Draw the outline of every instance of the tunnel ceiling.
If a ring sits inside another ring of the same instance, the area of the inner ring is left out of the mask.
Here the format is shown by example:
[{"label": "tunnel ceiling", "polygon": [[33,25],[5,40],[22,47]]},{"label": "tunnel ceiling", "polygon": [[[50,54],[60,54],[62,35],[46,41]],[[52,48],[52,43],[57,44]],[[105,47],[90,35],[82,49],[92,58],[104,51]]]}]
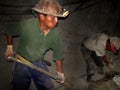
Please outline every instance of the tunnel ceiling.
[{"label": "tunnel ceiling", "polygon": [[[28,17],[28,18],[32,16],[32,13],[31,8],[35,6],[34,5],[40,0],[1,0],[0,3],[0,22],[16,21],[19,20],[24,19]],[[88,2],[92,1],[94,0],[58,0],[63,7],[65,7],[69,6],[68,10],[69,9],[71,11],[79,9],[81,7],[86,4],[86,6]],[[70,6],[75,6],[75,8],[70,8]],[[98,1],[100,0],[95,0]]]},{"label": "tunnel ceiling", "polygon": [[[31,8],[35,6],[35,4],[40,0],[0,0],[0,22],[18,21],[19,20],[28,18],[33,17],[32,11]],[[70,9],[68,10],[72,13],[77,11],[78,10],[85,10],[83,9],[88,8],[98,4],[104,1],[108,1],[106,2],[110,1],[118,3],[116,2],[120,0],[58,0],[62,6],[68,9]]]}]

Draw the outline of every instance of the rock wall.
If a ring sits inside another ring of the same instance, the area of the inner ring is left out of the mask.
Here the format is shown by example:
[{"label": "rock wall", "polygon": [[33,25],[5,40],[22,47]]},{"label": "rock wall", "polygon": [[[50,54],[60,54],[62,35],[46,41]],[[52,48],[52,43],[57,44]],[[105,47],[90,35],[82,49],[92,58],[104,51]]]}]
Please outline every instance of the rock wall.
[{"label": "rock wall", "polygon": [[[70,15],[65,19],[60,20],[59,26],[61,29],[62,38],[63,44],[63,51],[64,57],[63,66],[66,78],[65,86],[61,87],[53,81],[57,90],[87,90],[88,86],[88,84],[86,81],[86,64],[83,58],[80,50],[82,41],[84,37],[94,34],[99,32],[106,31],[112,35],[120,36],[120,30],[119,32],[120,24],[119,26],[120,22],[120,1],[118,0],[88,0],[87,2],[79,6],[80,3],[67,6],[70,10]],[[10,88],[10,82],[12,78],[12,72],[14,64],[15,63],[8,63],[4,61],[4,53],[6,46],[6,40],[4,35],[0,35],[0,51],[1,49],[0,58],[0,67],[1,75],[0,79],[1,81],[0,90],[9,90]],[[52,55],[52,51],[49,51],[45,56],[45,58],[51,61],[52,63],[52,67],[49,67],[50,71],[54,74],[56,74],[56,70],[55,63],[52,62]],[[0,22],[0,32],[5,32],[5,26],[7,22]],[[33,84],[32,84],[30,88],[30,90],[35,90],[35,88]],[[16,48],[18,39],[16,39],[14,43],[15,45]]]}]

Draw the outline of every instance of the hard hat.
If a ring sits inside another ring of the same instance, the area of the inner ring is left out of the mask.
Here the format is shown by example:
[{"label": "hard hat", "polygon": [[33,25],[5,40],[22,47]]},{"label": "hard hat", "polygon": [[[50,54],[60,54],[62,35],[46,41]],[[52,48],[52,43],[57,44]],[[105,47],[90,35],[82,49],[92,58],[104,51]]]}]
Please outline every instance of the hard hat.
[{"label": "hard hat", "polygon": [[64,17],[68,16],[69,12],[68,10],[62,8],[62,7],[58,2],[57,0],[40,0],[38,4],[36,4],[36,6],[31,9],[35,11],[37,11],[35,12],[46,14],[55,16],[60,17]]}]

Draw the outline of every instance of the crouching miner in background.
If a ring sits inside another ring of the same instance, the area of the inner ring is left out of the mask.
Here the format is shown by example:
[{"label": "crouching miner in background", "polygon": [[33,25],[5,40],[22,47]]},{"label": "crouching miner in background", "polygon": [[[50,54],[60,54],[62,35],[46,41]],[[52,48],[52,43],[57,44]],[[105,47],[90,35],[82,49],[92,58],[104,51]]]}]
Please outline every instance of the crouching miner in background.
[{"label": "crouching miner in background", "polygon": [[120,48],[120,38],[111,36],[107,36],[109,35],[105,33],[100,33],[96,34],[91,36],[92,37],[87,37],[84,41],[81,47],[81,51],[85,60],[87,64],[87,80],[90,81],[91,81],[91,79],[94,74],[94,66],[93,59],[97,67],[97,72],[100,74],[104,74],[103,68],[105,63],[106,66],[107,64],[107,66],[110,70],[114,67],[113,66],[106,55],[106,50],[107,50],[114,53]]},{"label": "crouching miner in background", "polygon": [[[8,34],[7,37],[8,43],[5,55],[7,60],[8,55],[9,56],[12,56],[19,55],[31,62],[37,66],[47,71],[48,71],[48,69],[45,63],[42,61],[43,57],[43,56],[47,50],[52,49],[53,51],[53,57],[55,62],[56,62],[58,77],[61,79],[57,82],[64,83],[65,79],[64,74],[62,67],[62,54],[61,37],[60,32],[58,27],[56,27],[58,23],[58,17],[65,17],[67,16],[69,12],[64,9],[62,9],[62,6],[55,0],[40,0],[40,2],[34,7],[32,9],[38,18],[33,18],[25,20],[23,20],[19,22],[12,22],[7,25]],[[32,79],[37,89],[38,90],[53,90],[54,87],[52,82],[50,78],[46,75],[44,74],[34,70],[24,65],[17,63],[15,63],[14,73],[12,83],[12,90],[29,90],[30,85],[31,83],[31,79]],[[15,33],[16,31],[19,36],[19,44],[15,53],[13,51],[13,36],[17,33]]]}]

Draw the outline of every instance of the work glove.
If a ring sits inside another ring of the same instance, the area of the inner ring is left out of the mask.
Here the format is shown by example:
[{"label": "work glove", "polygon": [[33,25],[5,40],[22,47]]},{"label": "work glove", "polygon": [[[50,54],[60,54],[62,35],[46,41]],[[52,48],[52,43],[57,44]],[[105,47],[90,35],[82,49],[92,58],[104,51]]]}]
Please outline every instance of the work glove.
[{"label": "work glove", "polygon": [[57,71],[58,76],[57,74],[57,80],[55,81],[61,84],[63,84],[65,82],[65,78],[64,73],[58,72]]},{"label": "work glove", "polygon": [[13,45],[7,45],[7,47],[5,53],[5,57],[8,61],[8,56],[9,56],[13,57],[14,55],[13,49]]},{"label": "work glove", "polygon": [[112,71],[114,67],[112,63],[110,63],[109,62],[108,67],[110,70],[111,71]]}]

